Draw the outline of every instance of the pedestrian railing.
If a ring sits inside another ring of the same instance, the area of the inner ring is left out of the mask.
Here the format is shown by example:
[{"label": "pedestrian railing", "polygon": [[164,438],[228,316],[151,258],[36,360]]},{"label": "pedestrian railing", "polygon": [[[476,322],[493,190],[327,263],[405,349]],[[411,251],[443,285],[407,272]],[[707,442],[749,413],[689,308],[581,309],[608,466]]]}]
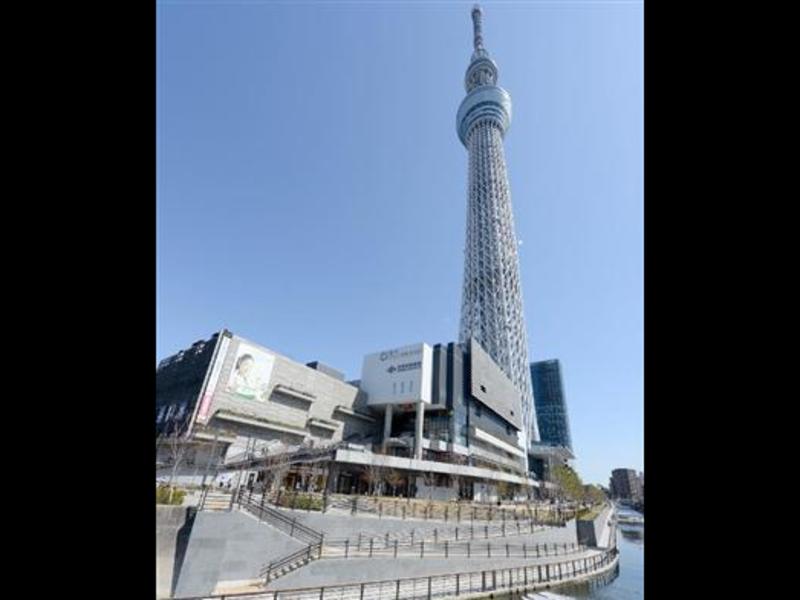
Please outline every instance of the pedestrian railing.
[{"label": "pedestrian railing", "polygon": [[472,522],[506,523],[521,521],[531,521],[537,525],[562,526],[569,520],[575,517],[577,510],[572,508],[557,508],[541,506],[522,505],[514,507],[501,507],[431,501],[427,502],[418,500],[378,498],[338,495],[327,495],[324,501],[324,510],[339,509],[355,514],[366,514],[416,520],[438,520],[457,523]]},{"label": "pedestrian railing", "polygon": [[312,561],[321,557],[322,547],[322,543],[316,543],[308,546],[275,561],[271,562],[260,571],[259,576],[265,578],[265,583],[267,584],[274,579],[293,571],[307,564]]},{"label": "pedestrian railing", "polygon": [[291,517],[267,505],[263,496],[260,503],[256,502],[240,493],[237,502],[242,509],[248,511],[259,519],[301,541],[311,544],[318,544],[322,542],[323,538],[323,534],[297,521],[297,517]]},{"label": "pedestrian railing", "polygon": [[498,544],[469,541],[458,543],[427,543],[423,540],[418,543],[392,541],[386,540],[386,544],[376,544],[374,538],[356,544],[346,540],[330,540],[314,543],[270,563],[261,570],[260,577],[264,577],[267,583],[297,569],[314,560],[321,559],[376,558],[424,558],[436,557],[453,558],[457,557],[478,558],[547,558],[580,554],[587,550],[587,546],[575,544]]},{"label": "pedestrian railing", "polygon": [[[528,535],[543,531],[547,528],[532,521],[516,520],[509,520],[491,524],[487,523],[479,524],[471,523],[410,529],[378,535],[359,533],[357,537],[349,538],[350,546],[366,547],[372,541],[373,545],[387,545],[396,541],[401,545],[417,545],[421,542],[438,544],[447,541],[452,543],[464,542],[468,540],[491,539]],[[291,506],[284,508],[285,512],[269,506],[269,497],[257,495],[242,489],[236,499],[244,509],[258,516],[264,514],[263,521],[273,516],[284,524],[295,523],[294,531],[299,527],[301,531],[308,528],[297,521],[288,510]],[[308,543],[315,543],[316,539],[299,537],[289,534]],[[321,532],[313,532],[320,536]]]},{"label": "pedestrian railing", "polygon": [[386,537],[376,541],[376,538],[361,539],[356,543],[349,540],[326,540],[320,552],[320,558],[358,558],[413,557],[420,558],[433,557],[502,558],[513,557],[530,558],[553,557],[582,553],[587,550],[587,546],[571,543],[518,544],[485,542],[472,540],[461,542],[454,542],[447,540],[437,543],[433,543],[422,540],[418,542],[392,540]]},{"label": "pedestrian railing", "polygon": [[[415,528],[398,532],[391,535],[389,539],[398,539],[402,541],[418,542],[422,540],[431,541],[435,543],[447,540],[456,542],[469,540],[502,538],[516,536],[531,535],[545,530],[545,527],[535,525],[532,521],[492,525],[462,525],[439,527]],[[380,541],[384,538],[379,536],[373,536],[376,541]]]},{"label": "pedestrian railing", "polygon": [[482,570],[444,575],[412,578],[402,578],[340,585],[268,590],[264,591],[202,596],[184,597],[175,600],[385,600],[431,600],[435,598],[452,598],[464,596],[478,596],[502,592],[522,593],[529,590],[557,585],[604,572],[616,564],[618,552],[615,547],[592,556],[565,560],[553,563],[498,569]]},{"label": "pedestrian railing", "polygon": [[323,534],[298,521],[296,517],[290,516],[268,505],[266,494],[254,499],[251,491],[241,486],[231,501],[235,501],[240,507],[279,530],[307,544],[306,547],[267,564],[260,573],[267,583],[304,565],[313,560],[324,558],[405,557],[512,557],[535,558],[576,554],[585,551],[585,546],[564,543],[526,544],[496,543],[487,540],[516,535],[531,534],[542,529],[534,526],[534,521],[504,520],[497,524],[471,525],[442,528],[414,529],[394,534],[387,533],[381,536],[366,536],[360,533],[357,539],[325,540]]}]

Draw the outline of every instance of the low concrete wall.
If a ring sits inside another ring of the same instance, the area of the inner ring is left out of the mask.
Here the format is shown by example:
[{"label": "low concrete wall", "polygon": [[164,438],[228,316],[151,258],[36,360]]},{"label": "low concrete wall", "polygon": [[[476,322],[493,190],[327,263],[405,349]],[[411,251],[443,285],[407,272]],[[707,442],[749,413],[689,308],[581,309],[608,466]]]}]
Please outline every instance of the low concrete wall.
[{"label": "low concrete wall", "polygon": [[171,598],[182,564],[196,511],[193,507],[178,506],[156,505],[156,581],[157,585],[156,598]]},{"label": "low concrete wall", "polygon": [[606,506],[596,518],[592,520],[576,520],[576,530],[578,543],[590,547],[607,547],[610,542],[610,530],[609,523],[614,511],[610,506]]},{"label": "low concrete wall", "polygon": [[615,515],[615,509],[610,506],[595,519],[595,527],[597,538],[598,546],[602,548],[607,548],[613,545],[613,541],[611,538],[614,530],[611,525],[611,522]]}]

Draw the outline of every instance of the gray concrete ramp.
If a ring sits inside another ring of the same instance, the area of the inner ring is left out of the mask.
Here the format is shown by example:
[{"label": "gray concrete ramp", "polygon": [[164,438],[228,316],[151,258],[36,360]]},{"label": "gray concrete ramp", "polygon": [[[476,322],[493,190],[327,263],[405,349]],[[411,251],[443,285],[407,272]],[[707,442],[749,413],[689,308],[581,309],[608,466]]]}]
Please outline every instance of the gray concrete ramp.
[{"label": "gray concrete ramp", "polygon": [[229,513],[201,512],[197,514],[174,595],[178,597],[212,594],[221,582],[256,580],[263,566],[270,561],[280,558],[306,545],[243,512],[234,511]]}]

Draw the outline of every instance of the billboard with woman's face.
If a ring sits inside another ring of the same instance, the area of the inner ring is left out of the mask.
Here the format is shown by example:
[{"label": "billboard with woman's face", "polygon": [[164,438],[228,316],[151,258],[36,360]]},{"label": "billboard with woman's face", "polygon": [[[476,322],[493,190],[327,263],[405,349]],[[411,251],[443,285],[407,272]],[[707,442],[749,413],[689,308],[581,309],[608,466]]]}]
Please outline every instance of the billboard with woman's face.
[{"label": "billboard with woman's face", "polygon": [[244,343],[240,343],[230,374],[226,389],[230,393],[237,397],[264,402],[268,401],[270,380],[275,358],[272,354],[268,353],[263,350]]}]

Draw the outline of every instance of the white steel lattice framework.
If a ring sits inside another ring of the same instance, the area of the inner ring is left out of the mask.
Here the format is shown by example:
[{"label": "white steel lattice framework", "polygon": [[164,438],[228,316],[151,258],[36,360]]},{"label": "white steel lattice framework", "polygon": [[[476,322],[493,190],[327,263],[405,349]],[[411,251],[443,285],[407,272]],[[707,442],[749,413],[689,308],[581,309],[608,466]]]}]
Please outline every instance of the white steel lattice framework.
[{"label": "white steel lattice framework", "polygon": [[539,440],[529,369],[527,341],[515,230],[502,139],[511,122],[511,102],[508,93],[496,85],[498,72],[497,66],[483,47],[481,9],[476,5],[472,12],[474,35],[474,50],[465,78],[466,95],[459,108],[457,118],[458,136],[469,152],[468,196],[465,260],[459,340],[465,344],[473,336],[514,383],[521,395],[523,429],[527,444]]}]

